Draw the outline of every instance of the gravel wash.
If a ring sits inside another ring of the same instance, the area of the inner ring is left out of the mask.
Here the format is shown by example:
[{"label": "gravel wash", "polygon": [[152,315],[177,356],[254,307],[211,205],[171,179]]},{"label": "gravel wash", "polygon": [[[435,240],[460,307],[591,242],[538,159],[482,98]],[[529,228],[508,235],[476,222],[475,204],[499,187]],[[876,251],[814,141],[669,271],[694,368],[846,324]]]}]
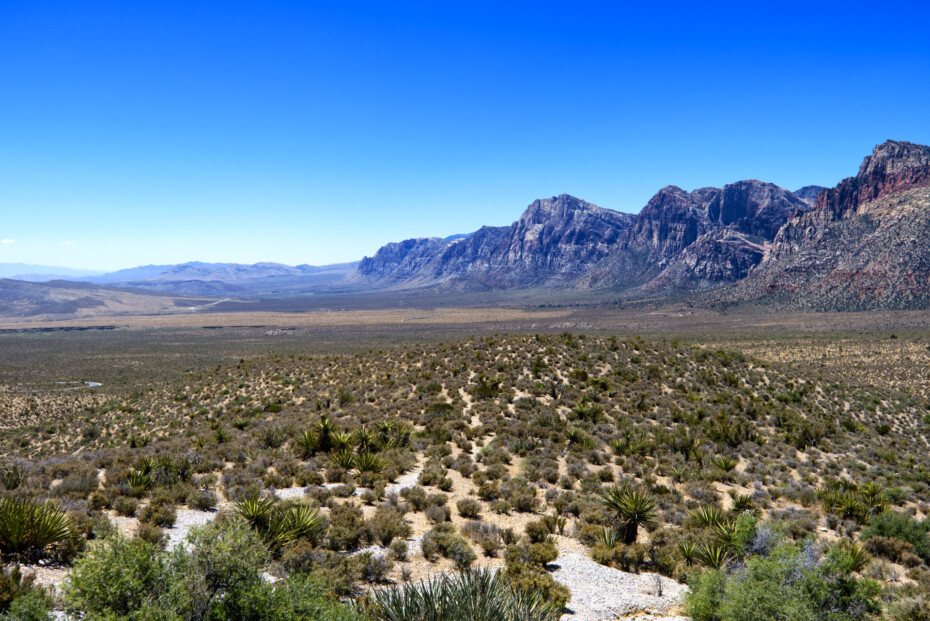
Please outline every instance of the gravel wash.
[{"label": "gravel wash", "polygon": [[606,567],[576,553],[561,554],[553,564],[556,568],[552,575],[555,579],[568,587],[572,595],[568,605],[571,613],[563,616],[561,621],[601,621],[619,619],[635,619],[639,621],[685,621],[686,617],[675,616],[687,586],[653,573],[633,574]]}]

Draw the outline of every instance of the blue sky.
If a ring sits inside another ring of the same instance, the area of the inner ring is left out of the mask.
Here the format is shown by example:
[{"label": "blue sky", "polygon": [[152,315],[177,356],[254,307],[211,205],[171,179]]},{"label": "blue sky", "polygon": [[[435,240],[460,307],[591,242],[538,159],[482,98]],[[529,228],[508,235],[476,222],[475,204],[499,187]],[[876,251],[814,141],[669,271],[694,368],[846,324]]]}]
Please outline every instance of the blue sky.
[{"label": "blue sky", "polygon": [[930,143],[930,10],[925,3],[805,3],[434,2],[125,2],[0,0],[0,260],[105,269],[191,260],[320,264],[358,259],[391,240],[471,231],[483,224],[508,225],[533,199],[567,192],[612,209],[636,213],[656,190],[671,183],[689,189],[756,177],[792,189],[809,184],[831,185],[852,174],[874,145],[889,138]]}]

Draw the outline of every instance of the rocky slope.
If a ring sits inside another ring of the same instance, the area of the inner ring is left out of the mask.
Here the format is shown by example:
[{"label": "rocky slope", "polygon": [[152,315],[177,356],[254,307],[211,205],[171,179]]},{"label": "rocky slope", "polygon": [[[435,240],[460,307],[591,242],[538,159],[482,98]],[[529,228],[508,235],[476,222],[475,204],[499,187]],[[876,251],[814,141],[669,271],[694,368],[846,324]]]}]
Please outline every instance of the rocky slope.
[{"label": "rocky slope", "polygon": [[930,147],[904,142],[888,141],[876,147],[861,165],[858,175],[844,180],[834,188],[821,193],[811,211],[792,217],[779,232],[766,256],[748,278],[717,298],[725,303],[751,302],[766,305],[824,310],[912,309],[930,307]]},{"label": "rocky slope", "polygon": [[469,237],[450,241],[437,238],[408,240],[384,246],[372,257],[363,259],[359,265],[357,278],[374,285],[413,286],[441,286],[467,290],[539,286],[566,286],[581,276],[587,267],[602,259],[616,244],[634,217],[605,209],[565,194],[556,197],[534,201],[510,227],[483,227]]},{"label": "rocky slope", "polygon": [[662,292],[676,295],[714,286],[744,278],[762,258],[764,249],[784,223],[794,214],[806,210],[808,206],[791,192],[772,184],[756,180],[745,180],[719,188],[703,188],[690,193],[674,186],[665,188],[655,195],[637,217],[607,261],[599,268],[602,283],[620,287],[634,287],[632,295]]}]

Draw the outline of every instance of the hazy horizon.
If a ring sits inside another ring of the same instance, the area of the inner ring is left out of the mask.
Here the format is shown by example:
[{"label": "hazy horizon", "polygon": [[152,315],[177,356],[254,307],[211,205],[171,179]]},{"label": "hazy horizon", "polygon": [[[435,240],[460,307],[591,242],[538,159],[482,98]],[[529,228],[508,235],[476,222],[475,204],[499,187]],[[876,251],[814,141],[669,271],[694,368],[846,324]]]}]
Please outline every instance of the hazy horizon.
[{"label": "hazy horizon", "polygon": [[873,146],[888,139],[930,143],[930,122],[925,105],[930,89],[930,50],[924,32],[930,8],[919,2],[892,11],[857,11],[846,3],[833,6],[781,5],[776,13],[742,4],[664,5],[661,10],[604,3],[510,5],[363,2],[266,5],[233,2],[151,6],[113,2],[9,2],[0,5],[0,70],[6,91],[0,102],[0,261],[108,271],[144,265],[190,262],[328,264],[356,261],[389,241],[472,232],[482,225],[509,225],[532,200],[567,193],[616,211],[635,213],[666,184],[691,189],[756,178],[793,190],[808,185],[831,186],[854,172]]}]

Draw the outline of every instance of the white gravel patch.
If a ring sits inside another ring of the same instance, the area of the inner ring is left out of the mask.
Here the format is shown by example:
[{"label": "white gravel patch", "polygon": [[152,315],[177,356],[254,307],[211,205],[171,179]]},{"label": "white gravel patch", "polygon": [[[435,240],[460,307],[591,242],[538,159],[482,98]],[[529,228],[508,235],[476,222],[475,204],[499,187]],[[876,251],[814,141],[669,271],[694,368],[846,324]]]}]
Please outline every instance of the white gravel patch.
[{"label": "white gravel patch", "polygon": [[177,518],[173,527],[163,529],[168,538],[166,548],[172,550],[185,540],[190,531],[193,527],[205,525],[213,521],[217,515],[216,511],[207,512],[203,511],[187,509],[179,509],[177,512]]},{"label": "white gravel patch", "polygon": [[298,488],[275,489],[275,493],[281,500],[296,499],[303,498],[309,488],[307,487],[296,487]]},{"label": "white gravel patch", "polygon": [[[561,554],[554,564],[557,568],[553,573],[554,578],[568,587],[572,594],[568,607],[572,613],[563,616],[561,621],[601,621],[636,615],[636,619],[686,619],[682,617],[668,616],[671,611],[679,605],[687,586],[653,573],[632,574],[604,566],[576,553]],[[661,596],[657,593],[661,584]]]},{"label": "white gravel patch", "polygon": [[385,488],[385,494],[394,493],[399,493],[404,489],[413,487],[417,485],[418,478],[422,470],[422,467],[418,466],[406,474],[399,476],[395,482]]}]

